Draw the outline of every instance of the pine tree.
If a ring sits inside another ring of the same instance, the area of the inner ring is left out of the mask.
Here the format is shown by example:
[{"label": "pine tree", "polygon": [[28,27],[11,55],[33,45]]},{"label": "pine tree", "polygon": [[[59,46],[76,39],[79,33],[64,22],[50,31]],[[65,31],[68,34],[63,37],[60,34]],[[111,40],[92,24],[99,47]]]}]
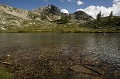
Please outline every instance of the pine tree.
[{"label": "pine tree", "polygon": [[108,21],[110,21],[113,16],[113,12],[112,10],[108,18]]},{"label": "pine tree", "polygon": [[63,13],[61,16],[61,17],[60,21],[64,24],[69,23],[71,18],[71,15],[65,14]]},{"label": "pine tree", "polygon": [[101,18],[101,10],[97,16],[97,19],[100,23]]},{"label": "pine tree", "polygon": [[65,20],[67,23],[70,22],[71,15],[70,17],[70,15],[66,15],[65,18]]},{"label": "pine tree", "polygon": [[69,13],[68,18],[68,22],[70,22],[71,16]]},{"label": "pine tree", "polygon": [[61,20],[65,20],[65,15],[63,13],[61,16]]}]

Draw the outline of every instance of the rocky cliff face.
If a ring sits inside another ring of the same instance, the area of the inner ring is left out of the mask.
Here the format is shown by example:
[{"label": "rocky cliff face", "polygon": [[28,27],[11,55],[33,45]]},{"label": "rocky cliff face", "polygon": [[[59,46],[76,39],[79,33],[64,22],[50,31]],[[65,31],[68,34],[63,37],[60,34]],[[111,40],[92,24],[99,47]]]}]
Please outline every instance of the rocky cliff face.
[{"label": "rocky cliff face", "polygon": [[0,5],[0,12],[4,12],[12,15],[26,19],[29,19],[27,18],[28,12],[27,10],[19,9],[12,7],[4,5]]},{"label": "rocky cliff face", "polygon": [[61,18],[61,12],[56,6],[52,5],[47,5],[49,6],[39,8],[35,10],[32,11],[32,12],[37,14],[40,15],[40,16],[42,20],[45,19],[50,21],[57,20]]},{"label": "rocky cliff face", "polygon": [[61,13],[61,12],[56,6],[52,5],[48,5],[47,7],[42,7],[38,9],[34,10],[35,11],[39,13],[47,13],[45,14],[49,13],[47,14],[60,15]]},{"label": "rocky cliff face", "polygon": [[[63,15],[59,9],[60,8],[55,7],[57,6],[51,5],[47,5],[49,6],[39,8],[35,10],[32,10],[30,11],[16,8],[4,5],[0,5],[0,29],[4,29],[3,30],[12,28],[16,28],[16,29],[20,27],[26,27],[31,25],[32,26],[33,24],[39,26],[42,24],[46,24],[46,22],[52,23],[50,22],[53,21],[61,19]],[[85,12],[82,11],[78,11],[69,15],[71,16],[70,19],[71,21],[69,22],[83,22],[88,21],[92,19],[93,19],[93,18],[85,13]],[[65,15],[66,17],[66,14]]]}]

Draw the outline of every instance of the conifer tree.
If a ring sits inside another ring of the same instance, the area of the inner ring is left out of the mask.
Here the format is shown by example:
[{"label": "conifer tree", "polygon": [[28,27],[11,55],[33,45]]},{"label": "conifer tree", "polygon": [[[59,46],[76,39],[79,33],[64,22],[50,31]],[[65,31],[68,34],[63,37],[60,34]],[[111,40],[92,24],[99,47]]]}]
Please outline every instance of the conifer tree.
[{"label": "conifer tree", "polygon": [[97,19],[100,23],[101,18],[101,10],[97,16]]},{"label": "conifer tree", "polygon": [[110,15],[108,17],[108,21],[110,21],[113,16],[113,11],[111,11]]}]

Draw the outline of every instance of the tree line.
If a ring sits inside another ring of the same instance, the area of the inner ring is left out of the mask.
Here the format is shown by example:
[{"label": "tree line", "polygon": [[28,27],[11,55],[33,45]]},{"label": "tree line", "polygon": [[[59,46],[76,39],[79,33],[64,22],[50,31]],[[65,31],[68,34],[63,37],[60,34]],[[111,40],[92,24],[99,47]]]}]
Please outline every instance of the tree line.
[{"label": "tree line", "polygon": [[[96,17],[98,21],[99,22],[100,22],[102,17],[101,10]],[[111,11],[108,17],[108,21],[110,21],[113,16],[113,11]]]}]

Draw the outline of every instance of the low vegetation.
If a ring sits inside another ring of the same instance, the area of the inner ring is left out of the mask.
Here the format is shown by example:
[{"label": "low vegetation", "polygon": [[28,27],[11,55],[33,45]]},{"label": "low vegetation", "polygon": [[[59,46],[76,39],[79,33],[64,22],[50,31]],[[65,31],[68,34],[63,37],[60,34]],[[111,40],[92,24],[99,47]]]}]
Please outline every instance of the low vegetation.
[{"label": "low vegetation", "polygon": [[5,69],[1,67],[0,68],[0,79],[13,79],[12,74]]},{"label": "low vegetation", "polygon": [[114,18],[113,16],[110,20],[109,17],[106,17],[102,18],[98,21],[99,20],[95,20],[85,23],[84,25],[87,27],[95,29],[107,29],[120,30],[120,17],[116,16],[114,16]]},{"label": "low vegetation", "polygon": [[20,25],[23,27],[16,27],[16,26],[11,24],[11,26],[2,25],[5,26],[3,27],[8,29],[4,30],[0,30],[0,32],[16,32],[20,33],[31,32],[55,32],[70,33],[75,33],[88,32],[92,33],[90,32],[94,33],[99,32],[97,33],[101,32],[99,33],[104,32],[111,32],[115,33],[116,32],[120,32],[120,17],[118,16],[112,16],[112,13],[111,16],[105,17],[101,18],[103,17],[100,17],[100,13],[98,17],[97,15],[98,18],[94,20],[89,21],[84,23],[71,23],[69,17],[66,17],[66,16],[63,18],[59,20],[51,21],[52,22],[45,21],[29,20],[21,21],[22,24]]}]

